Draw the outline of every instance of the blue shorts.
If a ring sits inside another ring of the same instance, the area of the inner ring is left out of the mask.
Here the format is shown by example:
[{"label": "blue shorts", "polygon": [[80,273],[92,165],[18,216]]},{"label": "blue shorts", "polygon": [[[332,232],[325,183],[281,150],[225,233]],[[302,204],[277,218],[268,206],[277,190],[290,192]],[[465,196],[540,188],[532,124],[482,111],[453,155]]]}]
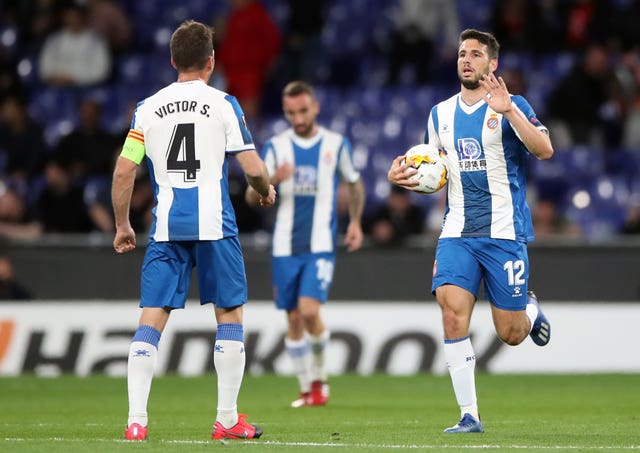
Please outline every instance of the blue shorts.
[{"label": "blue shorts", "polygon": [[526,243],[511,240],[484,238],[443,238],[438,241],[435,260],[432,287],[433,293],[440,285],[451,284],[465,289],[477,297],[481,281],[484,281],[486,296],[493,305],[500,309],[513,311],[526,309],[529,272],[529,265]]},{"label": "blue shorts", "polygon": [[197,269],[200,299],[201,304],[213,303],[219,308],[231,308],[244,304],[247,299],[247,284],[242,250],[237,236],[214,241],[191,241],[157,242],[150,238],[142,266],[140,307],[157,307],[184,308],[189,290],[193,266]]},{"label": "blue shorts", "polygon": [[289,310],[295,309],[298,305],[298,298],[302,296],[317,299],[322,303],[326,303],[333,278],[335,259],[335,253],[305,253],[289,256],[272,258],[272,277],[274,296],[277,308]]}]

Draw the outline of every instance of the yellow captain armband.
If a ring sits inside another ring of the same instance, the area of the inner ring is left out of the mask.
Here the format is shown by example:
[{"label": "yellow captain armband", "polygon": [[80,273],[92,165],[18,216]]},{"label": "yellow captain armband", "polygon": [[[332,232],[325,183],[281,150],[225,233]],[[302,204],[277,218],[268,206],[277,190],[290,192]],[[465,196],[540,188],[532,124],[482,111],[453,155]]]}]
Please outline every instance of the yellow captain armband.
[{"label": "yellow captain armband", "polygon": [[131,129],[128,134],[126,138],[120,155],[136,163],[137,165],[141,163],[145,155],[146,151],[144,143],[144,138],[143,134],[139,130]]}]

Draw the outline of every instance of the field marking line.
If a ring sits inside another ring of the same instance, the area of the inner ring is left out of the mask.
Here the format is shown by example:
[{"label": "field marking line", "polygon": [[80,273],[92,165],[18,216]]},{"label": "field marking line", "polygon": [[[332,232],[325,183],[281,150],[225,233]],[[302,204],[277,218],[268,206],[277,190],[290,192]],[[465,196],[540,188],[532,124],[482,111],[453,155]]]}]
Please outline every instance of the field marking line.
[{"label": "field marking line", "polygon": [[[309,447],[336,448],[366,448],[389,449],[500,449],[506,448],[528,450],[556,450],[560,449],[575,450],[640,450],[640,445],[616,446],[596,446],[574,445],[541,446],[529,445],[493,445],[489,444],[479,445],[416,445],[372,444],[356,443],[352,444],[346,443],[297,442],[263,441],[256,440],[254,441],[241,441],[242,445],[264,446]],[[9,438],[7,437],[2,440],[8,442],[23,442],[36,441],[59,442],[87,442],[87,439],[79,439],[55,437],[42,439],[36,438]],[[203,445],[215,443],[215,441],[205,440],[164,440],[160,439],[159,443],[173,444],[196,445]],[[132,443],[123,439],[111,439],[97,438],[92,440],[98,442]],[[220,442],[225,444],[228,442]]]}]

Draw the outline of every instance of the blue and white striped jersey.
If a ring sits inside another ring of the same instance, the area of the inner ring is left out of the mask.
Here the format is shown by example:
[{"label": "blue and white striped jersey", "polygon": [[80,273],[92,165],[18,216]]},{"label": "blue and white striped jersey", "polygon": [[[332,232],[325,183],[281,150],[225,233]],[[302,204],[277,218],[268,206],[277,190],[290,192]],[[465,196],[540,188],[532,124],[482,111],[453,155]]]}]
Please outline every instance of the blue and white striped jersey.
[{"label": "blue and white striped jersey", "polygon": [[274,227],[272,252],[274,256],[289,256],[293,254],[305,253],[334,252],[337,230],[337,189],[340,177],[350,183],[356,182],[360,176],[353,166],[351,145],[347,137],[320,127],[316,135],[308,139],[297,136],[291,128],[272,138],[263,149],[262,155],[270,175],[283,163],[292,163],[295,169],[293,176],[281,182],[278,188],[279,203]]},{"label": "blue and white striped jersey", "polygon": [[[459,93],[433,107],[429,117],[426,140],[444,150],[446,154],[448,173],[448,188],[445,215],[440,237],[485,237],[516,240],[526,242],[533,241],[533,230],[530,211],[526,201],[526,160],[529,152],[507,120],[502,115],[495,112],[482,100],[471,106],[464,104]],[[529,103],[522,96],[512,96],[512,100],[531,123],[542,130],[547,130],[539,121]]]},{"label": "blue and white striped jersey", "polygon": [[128,140],[131,145],[128,155],[124,149],[122,155],[140,163],[145,154],[148,158],[148,163],[155,196],[155,204],[150,235],[156,241],[213,240],[234,236],[238,233],[234,211],[230,200],[228,188],[227,154],[255,149],[251,135],[246,125],[241,107],[235,98],[206,84],[201,80],[172,83],[138,104],[132,122]]}]

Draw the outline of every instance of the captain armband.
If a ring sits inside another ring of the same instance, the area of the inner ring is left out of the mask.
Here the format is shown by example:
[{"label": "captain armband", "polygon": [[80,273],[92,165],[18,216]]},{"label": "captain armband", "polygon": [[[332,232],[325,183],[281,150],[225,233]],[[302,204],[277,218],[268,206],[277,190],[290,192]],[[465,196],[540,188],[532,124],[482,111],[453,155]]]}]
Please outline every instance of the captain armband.
[{"label": "captain armband", "polygon": [[120,155],[136,163],[137,165],[141,163],[146,153],[144,142],[144,137],[141,132],[133,129],[131,129],[128,134],[126,138]]}]

